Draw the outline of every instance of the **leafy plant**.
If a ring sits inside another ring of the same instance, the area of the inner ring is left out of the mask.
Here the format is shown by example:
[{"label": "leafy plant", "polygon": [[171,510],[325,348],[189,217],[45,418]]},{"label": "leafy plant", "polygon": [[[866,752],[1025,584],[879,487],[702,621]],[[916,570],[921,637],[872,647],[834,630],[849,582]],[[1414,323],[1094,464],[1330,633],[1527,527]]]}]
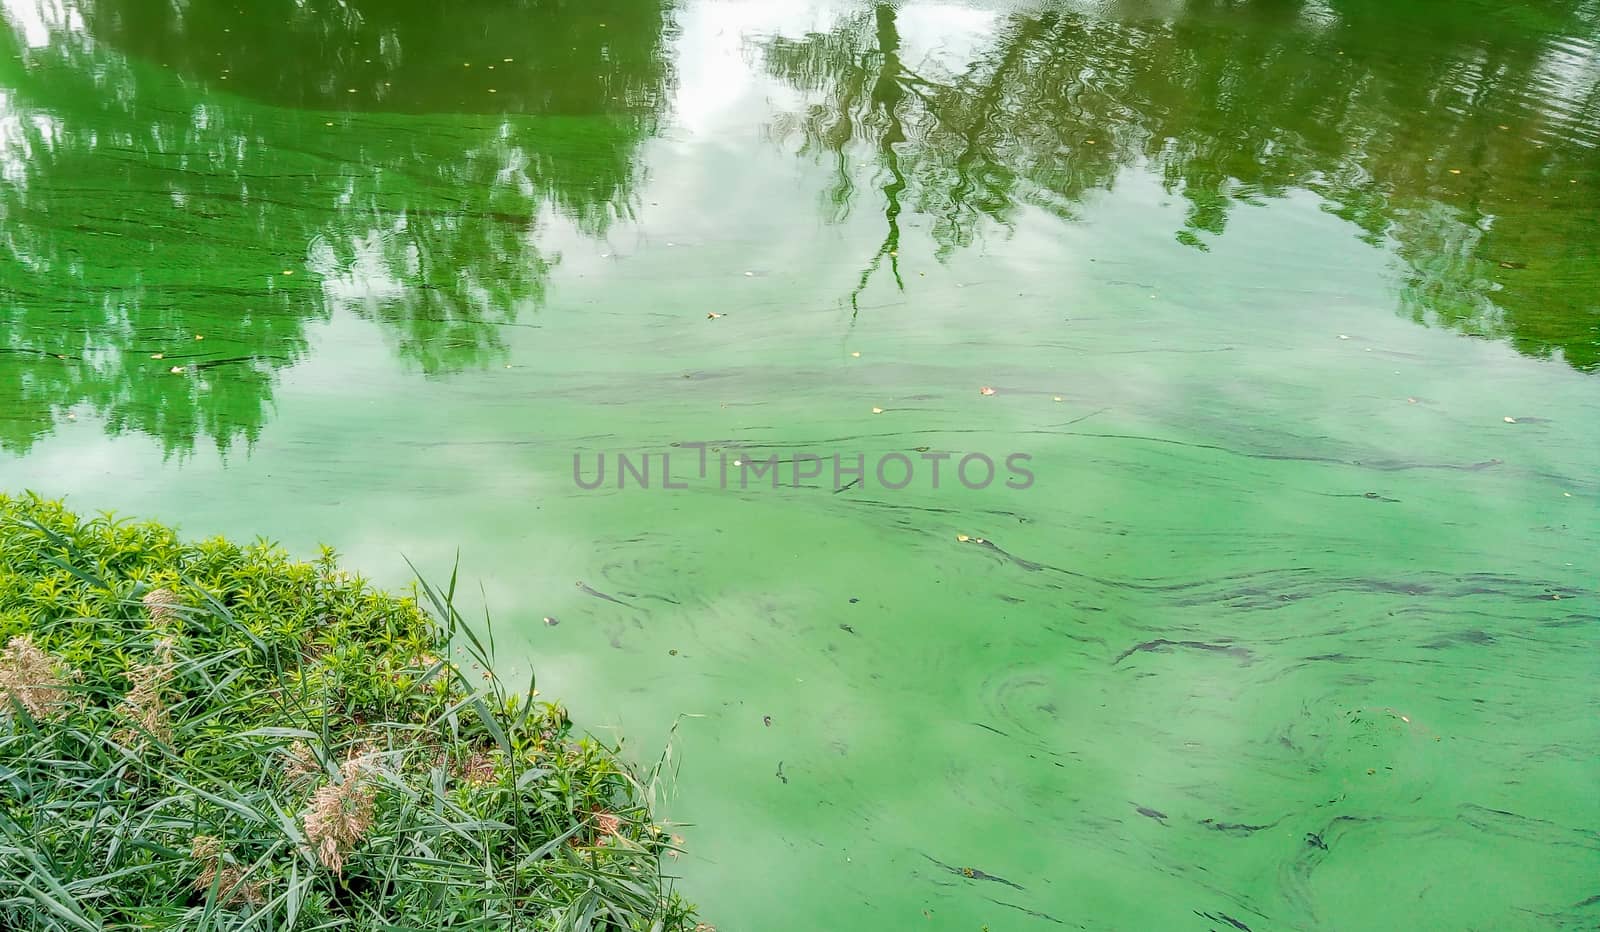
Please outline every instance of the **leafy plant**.
[{"label": "leafy plant", "polygon": [[189,545],[162,525],[77,516],[55,501],[0,496],[0,927],[19,930],[220,929],[378,929],[691,930],[697,923],[661,868],[676,839],[649,815],[656,772],[640,778],[591,737],[576,738],[564,709],[538,699],[533,682],[514,692],[493,673],[491,649],[462,620],[454,605],[455,579],[444,589],[418,583],[421,598],[390,596],[339,570],[334,552],[303,564],[263,541],[242,547],[219,539]]}]

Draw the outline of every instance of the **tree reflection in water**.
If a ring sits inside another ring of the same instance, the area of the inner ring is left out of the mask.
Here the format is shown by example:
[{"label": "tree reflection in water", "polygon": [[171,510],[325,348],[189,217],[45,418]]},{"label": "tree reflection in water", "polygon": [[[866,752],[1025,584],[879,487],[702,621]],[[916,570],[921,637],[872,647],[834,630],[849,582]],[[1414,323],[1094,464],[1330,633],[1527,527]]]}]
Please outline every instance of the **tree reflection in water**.
[{"label": "tree reflection in water", "polygon": [[664,4],[631,0],[576,5],[542,0],[498,4],[472,14],[433,3],[157,3],[101,1],[9,6],[0,49],[0,240],[8,260],[0,270],[0,448],[23,453],[75,407],[87,406],[116,434],[137,431],[156,437],[169,455],[187,453],[204,436],[223,449],[256,439],[269,416],[275,376],[307,352],[306,322],[345,307],[381,323],[400,355],[431,376],[492,363],[504,353],[502,330],[541,302],[553,258],[540,253],[536,233],[545,212],[559,213],[593,236],[633,210],[638,144],[656,131],[669,83]]},{"label": "tree reflection in water", "polygon": [[1241,3],[1184,2],[1162,17],[1126,7],[1091,16],[1058,6],[1007,15],[965,67],[944,72],[904,61],[896,5],[884,4],[842,20],[829,32],[759,42],[766,69],[814,99],[804,110],[779,117],[776,134],[831,162],[836,180],[826,194],[836,219],[867,202],[858,188],[862,175],[879,178],[886,239],[867,261],[852,303],[888,257],[892,273],[904,209],[925,215],[942,255],[973,244],[987,221],[1005,229],[1025,204],[1071,219],[1090,192],[1109,189],[1131,168],[1151,171],[1189,206],[1178,240],[1200,250],[1223,234],[1236,207],[1301,191],[1312,192],[1370,243],[1389,243],[1409,267],[1401,311],[1417,320],[1508,341],[1529,356],[1560,355],[1581,371],[1600,367],[1600,274],[1593,260],[1600,233],[1600,17],[1593,3],[1551,2],[1532,8],[1469,5],[1423,11],[1372,0],[1333,0],[1329,5],[1278,0]]}]

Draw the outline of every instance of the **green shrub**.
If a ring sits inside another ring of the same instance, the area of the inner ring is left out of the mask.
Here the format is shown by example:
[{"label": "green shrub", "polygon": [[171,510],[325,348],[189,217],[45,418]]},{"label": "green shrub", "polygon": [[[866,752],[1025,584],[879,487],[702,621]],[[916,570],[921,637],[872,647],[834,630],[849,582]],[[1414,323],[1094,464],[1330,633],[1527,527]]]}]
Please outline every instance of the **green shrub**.
[{"label": "green shrub", "polygon": [[418,584],[433,614],[337,570],[332,551],[307,565],[266,544],[185,543],[164,526],[76,516],[54,501],[0,496],[0,929],[379,929],[689,930],[696,922],[661,870],[675,838],[649,818],[654,788],[590,738],[576,739],[563,709],[507,688],[490,670],[491,653],[461,621],[446,591]]}]

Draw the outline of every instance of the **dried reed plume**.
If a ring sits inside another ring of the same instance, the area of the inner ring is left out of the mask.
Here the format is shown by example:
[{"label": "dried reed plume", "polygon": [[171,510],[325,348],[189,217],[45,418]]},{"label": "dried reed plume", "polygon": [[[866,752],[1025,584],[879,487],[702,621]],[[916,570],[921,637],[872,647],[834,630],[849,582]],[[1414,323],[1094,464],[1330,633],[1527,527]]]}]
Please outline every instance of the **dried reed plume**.
[{"label": "dried reed plume", "polygon": [[132,745],[142,744],[145,739],[153,737],[163,742],[171,742],[171,728],[165,700],[174,672],[174,642],[169,637],[156,641],[155,662],[136,667],[129,676],[133,686],[120,705],[121,714],[133,720],[133,725],[119,731],[117,737],[121,743]]},{"label": "dried reed plume", "polygon": [[284,772],[291,783],[300,781],[323,772],[322,765],[309,745],[304,741],[297,741],[288,749]]},{"label": "dried reed plume", "polygon": [[178,609],[183,605],[177,594],[166,588],[158,588],[146,593],[141,601],[151,621],[155,623],[161,623],[178,620],[180,616]]},{"label": "dried reed plume", "polygon": [[611,838],[621,836],[622,820],[618,815],[607,811],[597,809],[590,812],[593,818],[592,835],[594,844],[600,846],[606,845]]},{"label": "dried reed plume", "polygon": [[201,872],[194,883],[195,889],[203,893],[208,892],[215,883],[220,903],[224,905],[233,905],[240,902],[258,906],[265,902],[263,886],[259,881],[244,882],[245,871],[236,864],[225,863],[225,853],[220,839],[213,836],[199,835],[192,840],[191,857],[202,863]]},{"label": "dried reed plume", "polygon": [[370,785],[369,763],[366,756],[353,753],[341,767],[338,781],[326,784],[315,792],[304,818],[307,841],[316,852],[322,864],[336,873],[341,873],[346,857],[372,826],[375,794]]},{"label": "dried reed plume", "polygon": [[13,700],[33,718],[47,718],[67,702],[70,693],[64,688],[72,677],[60,662],[36,646],[29,635],[13,636],[5,648],[0,651],[0,705],[7,714],[11,711]]}]

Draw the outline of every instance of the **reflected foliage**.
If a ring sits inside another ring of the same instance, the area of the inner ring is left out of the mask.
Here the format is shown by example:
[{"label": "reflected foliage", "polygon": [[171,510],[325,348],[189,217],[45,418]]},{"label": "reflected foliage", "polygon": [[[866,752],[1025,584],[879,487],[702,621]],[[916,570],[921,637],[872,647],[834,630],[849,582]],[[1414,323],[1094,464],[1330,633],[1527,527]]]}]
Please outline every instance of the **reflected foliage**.
[{"label": "reflected foliage", "polygon": [[[540,301],[553,262],[537,245],[540,226],[557,214],[594,236],[634,210],[638,144],[655,131],[668,84],[663,3],[500,2],[467,15],[445,5],[412,3],[149,3],[103,0],[78,6],[43,3],[30,12],[9,5],[0,54],[0,448],[20,453],[69,417],[91,411],[115,431],[154,435],[170,455],[187,453],[204,437],[223,449],[255,441],[268,417],[276,374],[308,352],[309,324],[346,309],[378,322],[400,355],[430,377],[497,362],[504,354],[503,330]],[[350,56],[370,47],[375,65]]]},{"label": "reflected foliage", "polygon": [[[971,245],[987,226],[1008,227],[1029,206],[1070,218],[1094,191],[1109,189],[1134,168],[1147,169],[1188,206],[1177,240],[1204,251],[1241,206],[1299,191],[1312,192],[1368,242],[1391,244],[1406,263],[1403,312],[1419,320],[1506,340],[1531,356],[1562,355],[1572,366],[1593,372],[1600,361],[1600,120],[1600,7],[1587,1],[1416,8],[1377,0],[1195,2],[1156,14],[1117,7],[1093,16],[1054,6],[1000,16],[976,53],[950,65],[938,56],[908,60],[893,5],[882,4],[823,33],[761,42],[766,69],[810,96],[807,108],[779,119],[775,133],[835,168],[827,200],[836,218],[872,202],[885,212],[886,246],[867,262],[855,299],[897,244],[902,209],[924,215],[942,254]],[[863,176],[881,179],[875,198],[857,190]]]}]

